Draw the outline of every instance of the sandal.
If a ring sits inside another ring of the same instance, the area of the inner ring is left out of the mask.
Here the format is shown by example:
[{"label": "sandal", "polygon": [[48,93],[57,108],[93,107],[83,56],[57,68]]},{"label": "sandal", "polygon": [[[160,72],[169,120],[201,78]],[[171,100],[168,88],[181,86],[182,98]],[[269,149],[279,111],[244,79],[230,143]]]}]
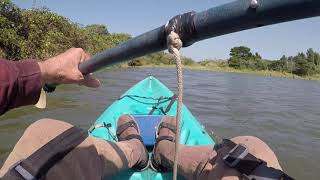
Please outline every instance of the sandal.
[{"label": "sandal", "polygon": [[[131,115],[124,115],[120,117],[117,123],[118,125],[116,133],[119,141],[124,141],[134,139],[138,139],[144,147],[145,151],[145,158],[142,159],[142,160],[132,167],[132,169],[142,171],[148,168],[149,162],[148,152],[144,145],[143,141],[140,135],[140,130],[137,123]],[[136,130],[129,130],[130,127],[132,127]]]},{"label": "sandal", "polygon": [[[158,126],[156,133],[156,142],[153,151],[151,159],[150,166],[154,171],[161,172],[166,172],[171,169],[170,168],[162,166],[160,162],[156,162],[158,161],[155,159],[155,151],[160,141],[165,140],[171,141],[171,142],[175,143],[175,136],[174,136],[176,133],[176,126],[175,122],[176,122],[174,117],[168,116],[164,116]],[[165,128],[169,130],[174,134],[172,135],[163,135],[159,134],[159,133],[162,128]],[[174,120],[172,123],[172,117]]]}]

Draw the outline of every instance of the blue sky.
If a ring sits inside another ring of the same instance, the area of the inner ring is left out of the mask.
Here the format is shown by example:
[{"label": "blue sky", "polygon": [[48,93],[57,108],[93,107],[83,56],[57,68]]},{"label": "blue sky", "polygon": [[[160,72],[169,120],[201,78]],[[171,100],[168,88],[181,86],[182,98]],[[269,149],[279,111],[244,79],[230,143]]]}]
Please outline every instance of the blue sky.
[{"label": "blue sky", "polygon": [[[175,15],[193,10],[200,11],[222,4],[233,1],[231,0],[137,0],[45,0],[37,0],[37,6],[45,6],[61,15],[68,17],[72,21],[85,25],[92,24],[105,24],[108,28],[110,32],[125,32],[135,36],[165,24],[165,22]],[[229,57],[229,52],[231,47],[242,45],[248,46],[255,52],[259,52],[263,58],[270,59],[276,59],[280,58],[282,54],[290,55],[294,55],[298,52],[304,51],[308,48],[312,48],[320,53],[320,17],[292,22],[286,23],[235,33],[199,42],[187,48],[184,48],[182,52],[184,56],[188,56],[198,60],[209,58],[225,59]],[[22,8],[31,8],[33,0],[13,0],[13,2]]]}]

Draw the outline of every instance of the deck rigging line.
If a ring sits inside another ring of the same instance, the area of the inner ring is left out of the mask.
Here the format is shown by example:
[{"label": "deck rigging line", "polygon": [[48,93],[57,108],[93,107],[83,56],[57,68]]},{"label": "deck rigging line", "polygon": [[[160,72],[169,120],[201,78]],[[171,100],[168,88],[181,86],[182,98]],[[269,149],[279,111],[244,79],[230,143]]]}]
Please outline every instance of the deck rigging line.
[{"label": "deck rigging line", "polygon": [[183,83],[182,64],[179,50],[182,46],[182,42],[178,34],[173,31],[171,31],[169,35],[167,37],[167,43],[168,51],[174,56],[176,64],[177,77],[178,93],[178,100],[176,118],[176,124],[175,145],[175,153],[174,157],[173,176],[173,180],[177,180],[178,162],[178,156],[180,141],[180,130],[181,112],[182,108],[183,88]]},{"label": "deck rigging line", "polygon": [[[157,98],[149,97],[134,95],[124,95],[117,99],[120,100],[127,97],[128,98],[132,99],[133,100],[142,104],[149,105],[157,105],[165,103],[170,101],[175,98],[175,96],[167,97],[163,97]],[[138,99],[140,99],[153,100],[157,102],[145,102]]]}]

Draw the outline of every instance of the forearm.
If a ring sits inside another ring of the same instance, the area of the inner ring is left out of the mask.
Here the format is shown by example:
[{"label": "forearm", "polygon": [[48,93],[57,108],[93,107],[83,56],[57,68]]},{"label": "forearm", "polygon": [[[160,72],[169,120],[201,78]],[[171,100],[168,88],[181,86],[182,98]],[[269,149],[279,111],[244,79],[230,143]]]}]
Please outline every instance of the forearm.
[{"label": "forearm", "polygon": [[35,104],[38,101],[42,87],[41,82],[41,73],[40,68],[37,62],[35,61],[28,60],[16,62],[4,60],[0,60],[0,114],[4,113],[10,109],[25,105]]},{"label": "forearm", "polygon": [[36,104],[39,98],[42,86],[46,83],[67,84],[78,84],[96,88],[100,86],[100,81],[90,74],[84,76],[79,70],[78,65],[91,57],[79,48],[71,48],[65,52],[42,62],[30,61],[23,61],[15,62],[0,59],[0,115],[13,108],[25,105]]}]

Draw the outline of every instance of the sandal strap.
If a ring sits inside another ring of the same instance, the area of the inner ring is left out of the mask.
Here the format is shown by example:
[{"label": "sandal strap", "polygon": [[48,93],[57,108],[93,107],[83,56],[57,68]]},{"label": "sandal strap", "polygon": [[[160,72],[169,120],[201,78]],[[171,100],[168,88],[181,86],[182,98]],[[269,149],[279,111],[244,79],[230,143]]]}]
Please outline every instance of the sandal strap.
[{"label": "sandal strap", "polygon": [[126,129],[130,127],[134,127],[137,131],[138,133],[139,131],[139,130],[136,123],[132,120],[129,121],[119,126],[118,127],[116,133],[119,138],[120,136]]},{"label": "sandal strap", "polygon": [[167,140],[173,142],[175,142],[175,138],[171,136],[159,136],[156,140],[156,146],[160,141],[165,140]]},{"label": "sandal strap", "polygon": [[133,139],[137,139],[141,141],[143,144],[143,141],[140,135],[136,134],[132,134],[130,135],[129,135],[125,137],[119,137],[119,141],[129,140]]},{"label": "sandal strap", "polygon": [[173,125],[169,123],[163,122],[162,121],[158,127],[158,134],[161,128],[166,128],[170,130],[174,133],[176,133],[176,126]]}]

